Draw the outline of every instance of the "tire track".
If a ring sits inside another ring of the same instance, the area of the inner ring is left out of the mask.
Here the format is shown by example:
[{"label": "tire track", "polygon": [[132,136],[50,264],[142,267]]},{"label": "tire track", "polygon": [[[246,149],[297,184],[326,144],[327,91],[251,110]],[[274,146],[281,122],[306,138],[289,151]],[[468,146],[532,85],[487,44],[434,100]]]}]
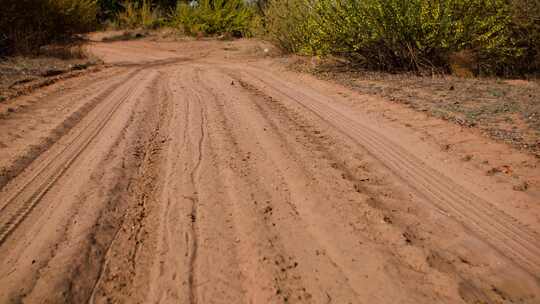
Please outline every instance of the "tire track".
[{"label": "tire track", "polygon": [[[91,97],[91,99],[81,106],[75,111],[56,125],[43,140],[43,142],[30,146],[28,151],[22,154],[12,161],[12,163],[4,168],[0,169],[0,189],[7,185],[11,179],[15,177],[22,172],[38,157],[66,133],[79,123],[82,119],[98,105],[102,99],[109,95],[119,87],[138,70],[133,71],[121,71],[107,77],[98,77],[95,83],[90,84],[87,88],[97,89],[105,87],[101,92]],[[80,88],[72,88],[67,89],[64,95],[57,92],[49,93],[39,99],[52,99],[59,98],[64,99],[77,98],[78,96],[74,94],[76,92],[80,94]],[[122,78],[122,81],[118,81],[118,78]]]},{"label": "tire track", "polygon": [[[149,119],[151,126],[150,130],[140,130],[142,136],[149,139],[141,140],[144,144],[137,148],[136,158],[138,163],[135,170],[136,174],[126,190],[130,189],[127,200],[132,204],[123,213],[121,222],[116,233],[107,247],[98,275],[94,283],[87,303],[100,302],[98,292],[103,292],[115,288],[110,286],[112,281],[117,286],[123,284],[130,287],[138,272],[138,263],[146,258],[141,256],[143,244],[147,237],[146,233],[149,229],[146,222],[152,207],[157,205],[154,195],[160,184],[155,182],[158,178],[162,147],[166,144],[166,128],[170,120],[170,97],[166,96],[157,100],[159,104],[155,105],[157,114],[147,113],[146,117]],[[128,281],[122,281],[120,275],[111,280],[111,269],[122,268],[125,272],[129,272]],[[118,264],[119,259],[118,248],[122,248],[122,252],[126,254],[127,259],[122,264]],[[160,87],[158,83],[164,73],[159,73],[160,77],[154,78],[151,82],[150,88]],[[130,234],[126,239],[125,231],[129,229],[125,227],[131,227]],[[159,92],[157,96],[161,97],[163,93]],[[165,88],[165,94],[167,94],[167,88]]]},{"label": "tire track", "polygon": [[496,210],[492,205],[458,185],[442,174],[426,166],[423,162],[413,155],[392,143],[382,135],[329,105],[320,98],[293,89],[287,84],[272,77],[261,71],[247,73],[250,78],[258,81],[284,97],[295,102],[328,123],[337,127],[341,130],[343,134],[358,142],[369,150],[375,157],[379,159],[409,185],[438,208],[449,213],[464,225],[487,240],[491,246],[517,264],[525,271],[536,277],[540,271],[540,263],[538,259],[540,255],[537,238],[525,228],[516,223],[514,219],[500,211]]},{"label": "tire track", "polygon": [[36,206],[42,198],[62,175],[100,132],[121,105],[131,97],[138,93],[141,87],[138,81],[131,81],[141,74],[141,69],[128,78],[125,85],[119,89],[113,90],[109,95],[104,96],[102,100],[113,99],[113,102],[104,105],[104,108],[99,110],[99,112],[79,133],[75,134],[66,146],[54,155],[48,155],[42,160],[42,164],[28,180],[16,181],[22,184],[20,188],[9,191],[3,195],[6,199],[1,201],[0,218],[0,246],[4,243],[7,238]]},{"label": "tire track", "polygon": [[[190,89],[198,102],[200,110],[199,116],[200,118],[200,136],[198,136],[197,145],[197,157],[194,166],[189,175],[191,185],[194,190],[192,196],[185,196],[185,198],[192,202],[190,215],[191,219],[191,229],[190,233],[192,237],[191,248],[189,259],[189,272],[188,276],[189,292],[189,303],[196,304],[198,301],[196,290],[197,284],[197,277],[196,272],[198,248],[199,244],[199,229],[197,224],[197,220],[199,199],[197,187],[198,179],[203,156],[203,148],[206,135],[205,127],[207,120],[201,96],[193,89]],[[188,142],[193,145],[193,138],[188,134]],[[189,126],[188,124],[185,129],[188,130]],[[189,116],[189,105],[187,115]]]}]

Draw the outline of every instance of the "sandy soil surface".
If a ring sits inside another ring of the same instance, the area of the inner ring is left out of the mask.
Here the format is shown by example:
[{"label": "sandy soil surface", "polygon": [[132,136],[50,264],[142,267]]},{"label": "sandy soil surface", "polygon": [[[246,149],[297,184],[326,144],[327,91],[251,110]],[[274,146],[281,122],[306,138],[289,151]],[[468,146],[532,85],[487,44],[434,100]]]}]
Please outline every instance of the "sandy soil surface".
[{"label": "sandy soil surface", "polygon": [[429,77],[403,73],[394,74],[363,70],[352,67],[342,60],[338,61],[334,58],[320,59],[296,56],[289,56],[284,58],[294,70],[311,73],[322,79],[333,81],[351,88],[362,93],[382,97],[386,100],[406,106],[417,111],[424,112],[430,116],[450,121],[456,124],[480,130],[485,136],[511,145],[518,150],[523,150],[534,154],[540,159],[540,79],[535,78],[528,79],[472,78],[462,78],[450,75],[433,75]]},{"label": "sandy soil surface", "polygon": [[540,174],[538,158],[465,128],[394,103],[286,69],[267,44],[249,40],[161,42],[140,40],[90,44],[89,49],[110,66],[100,71],[65,80],[0,105],[0,303],[456,303],[539,303],[540,297]]},{"label": "sandy soil surface", "polygon": [[32,91],[59,81],[69,78],[80,76],[81,74],[99,70],[101,62],[86,51],[86,41],[81,39],[66,44],[52,45],[41,47],[38,54],[32,55],[21,55],[10,57],[0,57],[0,102],[19,96],[28,94]]}]

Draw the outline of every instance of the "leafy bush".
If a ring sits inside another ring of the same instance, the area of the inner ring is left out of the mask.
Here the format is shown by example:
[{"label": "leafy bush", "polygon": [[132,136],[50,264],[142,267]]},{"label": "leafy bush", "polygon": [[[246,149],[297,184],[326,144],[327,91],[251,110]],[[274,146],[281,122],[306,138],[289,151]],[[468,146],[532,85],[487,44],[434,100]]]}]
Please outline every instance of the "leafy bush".
[{"label": "leafy bush", "polygon": [[251,34],[250,29],[254,19],[254,12],[252,7],[242,0],[199,0],[201,1],[188,3],[179,2],[175,10],[171,16],[171,24],[176,27],[183,29],[188,34],[205,34],[209,35],[222,34],[230,34],[237,37],[244,36],[248,36]]},{"label": "leafy bush", "polygon": [[99,0],[99,8],[98,19],[100,22],[104,22],[107,23],[113,21],[116,17],[119,12],[123,9],[122,5],[122,1],[118,0]]},{"label": "leafy bush", "polygon": [[0,50],[5,54],[16,52],[24,52],[22,53],[35,52],[41,46],[48,43],[65,39],[70,37],[74,34],[89,31],[95,28],[96,24],[96,17],[98,6],[95,0],[19,0],[5,2],[0,13]]},{"label": "leafy bush", "polygon": [[124,9],[117,14],[116,22],[118,27],[123,28],[145,28],[147,29],[156,28],[164,23],[164,21],[161,17],[161,13],[158,7],[153,7],[151,1],[147,0],[143,0],[142,2],[127,1],[122,4]]},{"label": "leafy bush", "polygon": [[317,54],[329,52],[327,43],[322,43],[323,39],[321,29],[318,25],[316,11],[307,0],[271,0],[268,4],[265,14],[265,20],[267,35],[286,51],[304,54]]},{"label": "leafy bush", "polygon": [[[265,15],[269,35],[286,50],[309,54],[335,54],[348,57],[353,61],[366,67],[390,71],[403,70],[450,69],[451,58],[456,54],[470,54],[470,61],[475,73],[504,73],[509,71],[500,68],[512,66],[512,62],[524,56],[525,49],[517,44],[512,26],[513,22],[512,8],[506,0],[365,0],[272,0],[269,5]],[[537,38],[527,36],[530,44]]]},{"label": "leafy bush", "polygon": [[512,0],[512,28],[513,38],[517,46],[523,50],[523,54],[511,62],[510,66],[526,73],[531,73],[540,71],[540,1],[524,0]]}]

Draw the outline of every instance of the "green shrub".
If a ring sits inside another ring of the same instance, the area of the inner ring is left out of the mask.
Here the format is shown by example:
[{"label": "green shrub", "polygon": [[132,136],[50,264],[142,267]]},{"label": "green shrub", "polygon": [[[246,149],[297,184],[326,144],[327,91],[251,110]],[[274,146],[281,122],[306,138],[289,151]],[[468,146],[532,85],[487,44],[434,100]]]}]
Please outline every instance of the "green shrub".
[{"label": "green shrub", "polygon": [[274,0],[269,2],[265,14],[265,20],[267,35],[286,51],[304,54],[318,54],[327,52],[327,43],[323,43],[321,32],[321,27],[318,26],[316,12],[307,0]]},{"label": "green shrub", "polygon": [[41,46],[51,42],[63,40],[70,37],[76,33],[86,32],[94,29],[96,25],[96,17],[98,6],[95,0],[18,0],[5,2],[0,13],[0,51],[6,54],[16,52],[24,52],[22,53],[35,52]]},{"label": "green shrub", "polygon": [[140,28],[151,29],[156,28],[163,24],[164,20],[161,16],[160,8],[152,6],[152,2],[149,0],[144,0],[141,2],[127,1],[122,4],[123,10],[118,13],[116,19],[116,26],[120,28]]},{"label": "green shrub", "polygon": [[516,69],[525,73],[532,73],[540,71],[540,1],[526,0],[512,0],[512,35],[514,43],[523,50],[522,55],[515,59],[508,65]]},{"label": "green shrub", "polygon": [[234,36],[249,36],[251,33],[251,27],[254,21],[254,10],[242,0],[199,0],[201,1],[191,3],[179,2],[175,10],[171,16],[171,24],[175,27],[183,29],[185,33],[193,35],[205,34],[209,35],[224,34],[230,34]]},{"label": "green shrub", "polygon": [[[272,0],[265,13],[269,36],[286,50],[309,54],[334,54],[347,57],[351,60],[366,67],[389,71],[410,70],[420,71],[438,69],[449,70],[451,55],[465,51],[471,55],[476,74],[487,73],[508,73],[500,67],[510,67],[517,58],[522,58],[525,51],[516,41],[512,26],[512,8],[506,0],[318,0]],[[538,39],[529,36],[529,42]]]}]

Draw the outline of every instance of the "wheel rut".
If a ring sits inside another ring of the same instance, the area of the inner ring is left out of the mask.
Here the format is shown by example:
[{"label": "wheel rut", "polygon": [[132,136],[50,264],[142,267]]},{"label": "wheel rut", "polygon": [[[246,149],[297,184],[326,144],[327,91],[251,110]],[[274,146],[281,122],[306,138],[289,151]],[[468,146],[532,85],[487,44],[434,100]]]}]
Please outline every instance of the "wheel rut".
[{"label": "wheel rut", "polygon": [[[191,211],[190,215],[191,221],[190,228],[191,242],[190,246],[191,250],[189,256],[189,276],[188,280],[189,286],[189,301],[194,304],[198,303],[197,288],[198,281],[197,272],[197,260],[199,244],[199,236],[200,234],[197,222],[198,218],[199,199],[198,186],[197,187],[200,169],[203,160],[204,148],[204,144],[206,136],[205,127],[206,129],[207,120],[204,105],[201,97],[196,90],[192,90],[193,96],[196,96],[196,101],[200,110],[198,114],[200,123],[196,143],[197,141],[196,159],[193,168],[189,174],[191,186],[194,190],[192,196],[183,196],[191,202]],[[188,135],[188,143],[193,143],[194,139],[191,135]],[[192,101],[188,100],[188,104]]]},{"label": "wheel rut", "polygon": [[[127,171],[133,173],[124,192],[125,211],[118,215],[118,229],[108,245],[100,267],[100,272],[94,284],[88,303],[101,302],[104,298],[108,301],[123,301],[127,295],[132,294],[139,279],[139,275],[147,266],[141,261],[147,261],[152,255],[154,243],[151,234],[157,222],[153,221],[154,212],[159,208],[159,201],[156,196],[162,185],[159,173],[162,168],[163,152],[168,144],[168,135],[171,111],[171,101],[167,87],[160,84],[168,82],[168,75],[160,71],[150,84],[148,94],[161,97],[152,101],[145,99],[138,102],[148,103],[142,107],[152,108],[145,115],[145,119],[139,126],[137,142],[133,155],[135,159]],[[118,291],[114,297],[108,296],[114,290]],[[119,274],[118,269],[123,269]]]},{"label": "wheel rut", "polygon": [[[472,167],[460,168],[458,158],[444,165],[435,162],[446,157],[432,141],[416,138],[418,129],[404,130],[377,115],[356,105],[355,95],[340,86],[284,69],[282,58],[272,58],[264,42],[248,40],[218,41],[152,41],[145,39],[90,45],[109,66],[100,77],[51,86],[20,101],[2,126],[22,127],[1,137],[0,148],[9,172],[0,178],[0,302],[103,303],[187,303],[197,304],[262,303],[465,303],[487,302],[537,303],[540,296],[540,240],[533,222],[538,213],[527,198],[536,194],[535,183],[508,207],[486,188],[510,197],[511,181],[500,188],[495,176],[471,181],[485,172]],[[32,157],[15,167],[8,167],[20,158]],[[44,144],[29,155],[21,155],[37,144]]]},{"label": "wheel rut", "polygon": [[[135,95],[139,90],[135,85],[134,81],[113,92],[103,100],[112,98],[113,102],[105,104],[85,127],[75,134],[71,134],[64,147],[54,155],[48,155],[38,161],[40,165],[35,171],[30,174],[31,178],[20,181],[15,179],[11,182],[19,186],[3,193],[0,203],[1,207],[0,212],[0,245],[2,245],[11,232],[18,226],[39,202],[41,199],[77,158],[100,132],[115,113],[118,108],[127,100]],[[128,80],[136,78],[139,74],[135,74]]]},{"label": "wheel rut", "polygon": [[389,141],[386,137],[351,117],[337,108],[321,97],[293,89],[287,84],[261,71],[256,72],[248,71],[249,79],[243,79],[252,83],[254,78],[257,83],[271,89],[269,93],[291,101],[311,112],[327,123],[338,128],[345,135],[351,138],[368,149],[375,157],[379,159],[405,182],[438,208],[454,218],[489,242],[494,248],[513,261],[524,270],[537,277],[540,272],[540,250],[538,237],[504,213],[499,211],[488,202],[460,186],[442,174],[427,166],[415,156]]}]

